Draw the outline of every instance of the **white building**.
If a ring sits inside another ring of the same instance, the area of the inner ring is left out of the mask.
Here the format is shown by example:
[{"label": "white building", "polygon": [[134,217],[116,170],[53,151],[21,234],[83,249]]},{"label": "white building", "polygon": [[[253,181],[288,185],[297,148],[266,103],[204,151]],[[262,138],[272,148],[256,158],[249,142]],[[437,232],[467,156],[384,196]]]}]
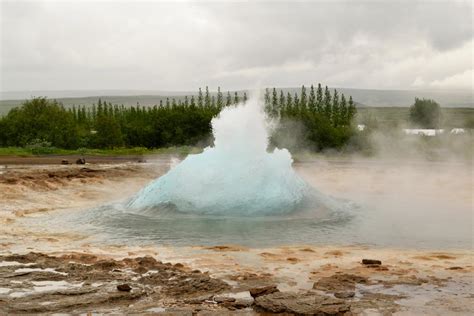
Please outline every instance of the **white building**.
[{"label": "white building", "polygon": [[403,129],[404,133],[408,135],[417,135],[430,136],[434,136],[439,135],[444,133],[444,129]]}]

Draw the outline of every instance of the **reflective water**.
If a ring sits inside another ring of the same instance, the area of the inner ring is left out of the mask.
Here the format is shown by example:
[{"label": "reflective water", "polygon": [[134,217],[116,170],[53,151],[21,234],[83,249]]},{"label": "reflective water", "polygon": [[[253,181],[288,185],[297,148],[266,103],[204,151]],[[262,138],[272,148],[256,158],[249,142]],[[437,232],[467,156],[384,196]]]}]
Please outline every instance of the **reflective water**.
[{"label": "reflective water", "polygon": [[293,165],[299,175],[311,185],[329,197],[341,207],[337,211],[328,212],[310,208],[303,212],[297,212],[276,216],[240,216],[236,217],[213,215],[181,214],[171,207],[149,208],[138,214],[130,211],[124,206],[131,197],[95,208],[73,212],[67,211],[59,212],[40,218],[31,218],[32,222],[49,230],[76,231],[102,243],[174,245],[209,245],[236,244],[253,247],[275,246],[289,244],[308,244],[341,245],[364,244],[383,247],[431,249],[449,248],[472,249],[473,232],[472,195],[472,178],[469,173],[470,165],[443,163],[402,164],[398,162],[356,161],[317,162]]}]

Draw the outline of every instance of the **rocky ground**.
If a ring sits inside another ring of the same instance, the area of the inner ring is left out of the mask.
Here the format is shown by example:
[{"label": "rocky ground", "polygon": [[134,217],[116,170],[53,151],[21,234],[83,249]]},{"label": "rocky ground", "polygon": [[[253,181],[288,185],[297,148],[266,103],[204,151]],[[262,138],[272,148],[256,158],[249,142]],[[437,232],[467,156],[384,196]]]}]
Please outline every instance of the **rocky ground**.
[{"label": "rocky ground", "polygon": [[[299,271],[308,265],[293,266],[304,261],[309,251],[312,258],[316,258],[320,249],[290,247],[286,249],[301,254],[285,259],[286,263],[278,263],[278,269],[272,268],[278,260],[284,260],[281,249],[259,254],[262,258],[272,257],[267,265],[268,269],[237,264],[233,270],[222,266],[195,262],[190,264],[163,262],[152,256],[127,256],[122,259],[113,259],[106,256],[74,252],[54,256],[33,252],[23,255],[13,254],[0,256],[0,310],[1,314],[106,313],[189,315],[221,315],[237,313],[248,315],[265,315],[271,313],[284,313],[288,315],[346,315],[437,314],[441,315],[454,314],[469,315],[472,311],[473,294],[469,279],[472,275],[472,268],[462,256],[434,253],[422,259],[433,264],[428,265],[431,275],[419,268],[419,263],[399,262],[396,266],[369,259],[368,263],[347,261],[337,266],[339,254],[333,251],[320,257],[320,261],[331,261],[335,263],[321,266],[317,269],[306,268],[307,276]],[[217,257],[223,254],[238,253],[245,256],[247,251],[230,247],[221,247],[201,256],[202,261],[214,251]],[[431,268],[447,261],[456,262],[463,264],[440,269]],[[309,283],[308,289],[298,282]],[[426,306],[427,295],[430,303]],[[287,269],[284,273],[277,271]]]},{"label": "rocky ground", "polygon": [[166,171],[169,165],[164,164],[159,167],[135,163],[70,166],[19,166],[0,169],[0,314],[146,314],[181,315],[267,315],[272,314],[295,315],[469,315],[473,314],[473,254],[471,250],[425,251],[402,249],[379,249],[362,246],[324,246],[298,245],[259,249],[230,245],[207,247],[195,247],[104,245],[91,242],[86,236],[58,233],[54,226],[40,230],[30,227],[26,219],[39,218],[43,215],[75,211],[108,201],[122,198],[127,193],[136,191],[151,179]]}]

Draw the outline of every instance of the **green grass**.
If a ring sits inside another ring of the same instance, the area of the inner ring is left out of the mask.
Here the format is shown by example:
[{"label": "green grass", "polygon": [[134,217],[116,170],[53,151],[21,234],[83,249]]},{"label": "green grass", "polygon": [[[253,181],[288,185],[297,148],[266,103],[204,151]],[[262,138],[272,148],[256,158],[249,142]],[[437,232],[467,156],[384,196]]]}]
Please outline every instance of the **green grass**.
[{"label": "green grass", "polygon": [[[131,148],[98,149],[81,149],[73,150],[54,148],[48,148],[46,155],[74,155],[97,156],[115,156],[138,155],[172,154],[181,155],[185,155],[202,151],[201,148],[189,146],[181,146],[179,147],[172,147],[149,149],[141,147]],[[24,157],[33,156],[40,156],[43,154],[35,155],[30,148],[16,147],[4,147],[0,149],[0,156],[20,156]]]}]

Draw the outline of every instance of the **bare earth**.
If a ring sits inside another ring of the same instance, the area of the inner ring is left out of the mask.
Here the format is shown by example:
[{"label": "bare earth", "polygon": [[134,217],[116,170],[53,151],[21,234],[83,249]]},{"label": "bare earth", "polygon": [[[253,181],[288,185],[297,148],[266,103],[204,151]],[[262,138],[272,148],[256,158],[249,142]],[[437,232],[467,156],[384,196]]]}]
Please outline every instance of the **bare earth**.
[{"label": "bare earth", "polygon": [[[28,225],[27,219],[41,218],[45,215],[79,212],[83,209],[130,196],[149,181],[167,170],[169,164],[143,164],[122,161],[118,163],[75,165],[19,165],[0,168],[0,314],[108,313],[123,314],[209,315],[265,315],[276,313],[291,315],[468,315],[474,314],[473,267],[473,249],[429,250],[374,248],[354,245],[340,246],[299,245],[267,248],[247,248],[237,245],[178,247],[160,245],[132,246],[120,244],[107,246],[89,242],[87,232],[83,234],[58,232],[54,225],[40,229]],[[338,181],[344,172],[366,174],[365,185],[360,192],[352,190],[355,198],[364,192],[383,190],[383,186],[372,186],[366,170],[333,168],[323,165],[317,171],[319,180],[306,179],[314,184],[326,185],[331,193],[346,192],[352,183]],[[470,203],[469,194],[464,187],[458,191],[457,203]],[[362,259],[376,259],[382,262],[362,263]],[[398,172],[385,171],[395,179]],[[302,165],[296,168],[303,171],[306,166]]]}]

